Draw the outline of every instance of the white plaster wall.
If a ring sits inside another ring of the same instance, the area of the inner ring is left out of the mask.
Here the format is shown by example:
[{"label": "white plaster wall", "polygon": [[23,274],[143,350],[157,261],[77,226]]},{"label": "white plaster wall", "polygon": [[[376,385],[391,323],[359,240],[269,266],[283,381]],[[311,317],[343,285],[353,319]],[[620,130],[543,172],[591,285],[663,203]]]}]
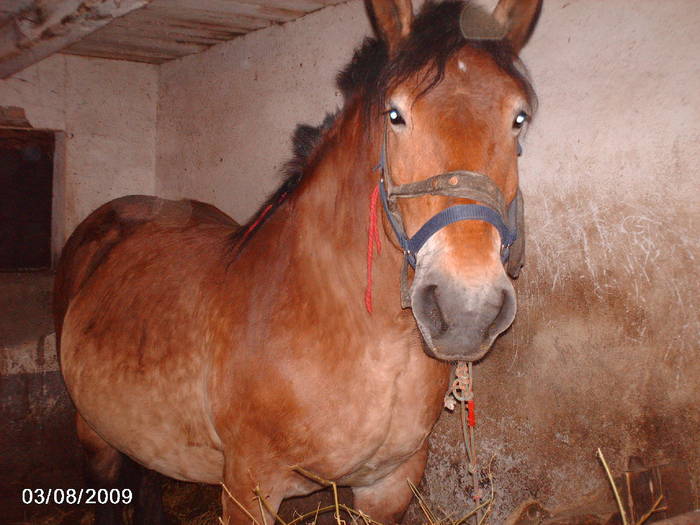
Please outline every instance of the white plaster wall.
[{"label": "white plaster wall", "polygon": [[273,189],[280,183],[279,170],[290,155],[292,129],[300,122],[319,124],[327,111],[332,113],[343,101],[335,86],[335,76],[352,55],[352,50],[370,30],[362,2],[352,1],[345,4],[326,8],[294,22],[269,28],[212,48],[207,52],[162,64],[158,113],[158,138],[157,191],[159,195],[174,198],[191,197],[214,204],[241,222],[246,220]]},{"label": "white plaster wall", "polygon": [[78,223],[97,207],[112,198],[133,193],[153,193],[155,189],[156,109],[158,86],[158,68],[152,65],[60,55],[54,55],[7,79],[0,82],[0,106],[18,106],[25,110],[28,121],[34,128],[58,131],[54,191],[54,253],[58,251]]},{"label": "white plaster wall", "polygon": [[[549,506],[571,504],[586,492],[606,485],[593,453],[601,445],[616,472],[623,471],[628,455],[640,454],[650,462],[682,461],[700,473],[699,361],[698,274],[700,215],[697,208],[700,131],[700,11],[695,0],[588,0],[545,0],[540,24],[524,54],[540,98],[540,110],[527,138],[520,171],[527,205],[528,263],[518,283],[520,310],[516,323],[476,369],[480,411],[479,444],[484,458],[494,454],[498,501],[495,522],[520,501],[537,497]],[[190,196],[213,203],[243,222],[280,180],[276,172],[289,155],[289,137],[297,122],[317,123],[340,103],[333,79],[369,28],[361,1],[354,1],[313,14],[286,26],[273,27],[162,66],[159,102],[157,192],[170,197]],[[457,479],[468,479],[461,460],[463,455],[456,418],[445,416],[432,440],[432,453],[426,479],[426,493],[441,507],[458,512],[469,500]]]}]

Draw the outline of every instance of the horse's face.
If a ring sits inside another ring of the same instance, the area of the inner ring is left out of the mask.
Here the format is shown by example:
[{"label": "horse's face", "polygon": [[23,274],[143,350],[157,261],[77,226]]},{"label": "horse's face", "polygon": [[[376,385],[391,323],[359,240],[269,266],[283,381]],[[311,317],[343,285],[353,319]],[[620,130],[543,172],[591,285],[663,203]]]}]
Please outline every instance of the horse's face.
[{"label": "horse's face", "polygon": [[[435,87],[421,96],[421,76],[394,87],[387,95],[387,150],[392,179],[395,184],[417,182],[448,171],[469,170],[486,175],[498,186],[508,204],[515,197],[518,186],[517,158],[519,137],[531,112],[527,93],[522,83],[502,67],[488,51],[466,45],[447,62],[444,79]],[[437,358],[448,360],[477,360],[486,353],[497,336],[509,327],[516,313],[515,292],[501,260],[501,242],[498,230],[489,223],[477,219],[452,223],[434,234],[418,253],[411,295],[413,313],[430,352]],[[449,206],[475,202],[465,199],[428,195],[398,201],[407,235],[411,236],[432,217]]]}]

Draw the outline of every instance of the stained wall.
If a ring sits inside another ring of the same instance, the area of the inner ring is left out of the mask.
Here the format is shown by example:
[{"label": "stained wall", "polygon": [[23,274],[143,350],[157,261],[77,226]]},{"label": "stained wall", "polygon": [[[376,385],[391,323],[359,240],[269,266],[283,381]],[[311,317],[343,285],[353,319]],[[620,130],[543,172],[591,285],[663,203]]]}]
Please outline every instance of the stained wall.
[{"label": "stained wall", "polygon": [[[118,61],[54,55],[0,82],[0,106],[5,114],[21,115],[19,126],[54,131],[56,135],[54,162],[52,246],[55,259],[72,230],[94,209],[112,198],[133,193],[153,193],[155,188],[156,104],[158,89],[158,71],[156,66]],[[46,276],[37,274],[36,278],[6,275],[0,283],[0,315],[0,375],[58,373],[50,316],[50,300],[51,280]]]},{"label": "stained wall", "polygon": [[163,64],[160,71],[161,78],[158,114],[157,191],[159,195],[176,198],[189,196],[215,204],[239,222],[244,222],[281,181],[279,171],[289,157],[291,132],[299,122],[320,123],[327,112],[334,112],[342,103],[342,97],[335,87],[335,76],[352,55],[352,50],[371,29],[361,2],[354,1],[342,5],[329,7],[296,21],[255,32],[225,44],[215,46],[206,52]]}]

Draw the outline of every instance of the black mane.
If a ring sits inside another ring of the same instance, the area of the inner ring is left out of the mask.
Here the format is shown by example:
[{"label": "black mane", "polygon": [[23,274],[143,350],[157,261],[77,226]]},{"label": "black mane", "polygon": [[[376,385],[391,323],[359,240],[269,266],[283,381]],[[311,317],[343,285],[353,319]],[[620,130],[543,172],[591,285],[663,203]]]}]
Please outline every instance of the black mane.
[{"label": "black mane", "polygon": [[[458,0],[439,2],[429,0],[423,6],[413,23],[410,35],[401,44],[394,57],[390,58],[386,43],[378,38],[366,38],[356,50],[350,63],[338,74],[336,82],[346,102],[356,97],[362,97],[368,121],[384,108],[386,94],[394,87],[425,70],[420,96],[426,93],[443,79],[447,62],[454,54],[466,45],[487,51],[501,68],[519,82],[534,103],[534,92],[527,78],[515,65],[517,57],[506,40],[466,40],[460,27],[460,16],[466,2]],[[285,164],[283,172],[285,179],[282,185],[261,207],[249,222],[231,236],[235,258],[250,238],[299,185],[308,171],[309,162],[327,130],[333,125],[336,115],[327,115],[322,125],[315,127],[303,124],[296,127],[293,137],[293,158]]]}]

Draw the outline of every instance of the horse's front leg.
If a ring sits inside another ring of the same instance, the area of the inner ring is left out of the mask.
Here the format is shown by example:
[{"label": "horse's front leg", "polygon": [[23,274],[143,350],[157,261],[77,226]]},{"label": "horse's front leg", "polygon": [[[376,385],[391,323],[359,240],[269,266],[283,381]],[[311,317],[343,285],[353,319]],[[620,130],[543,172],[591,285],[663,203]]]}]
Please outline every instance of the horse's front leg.
[{"label": "horse's front leg", "polygon": [[269,525],[275,523],[275,516],[283,499],[289,491],[289,479],[280,474],[281,469],[267,469],[261,466],[245,468],[240,464],[234,467],[225,467],[224,484],[222,488],[222,520],[225,525],[250,525],[251,523],[259,525]]},{"label": "horse's front leg", "polygon": [[407,480],[418,485],[423,475],[427,459],[427,439],[422,448],[390,474],[369,486],[353,487],[354,501],[354,506],[368,515],[374,520],[386,525],[399,524],[413,496]]}]

